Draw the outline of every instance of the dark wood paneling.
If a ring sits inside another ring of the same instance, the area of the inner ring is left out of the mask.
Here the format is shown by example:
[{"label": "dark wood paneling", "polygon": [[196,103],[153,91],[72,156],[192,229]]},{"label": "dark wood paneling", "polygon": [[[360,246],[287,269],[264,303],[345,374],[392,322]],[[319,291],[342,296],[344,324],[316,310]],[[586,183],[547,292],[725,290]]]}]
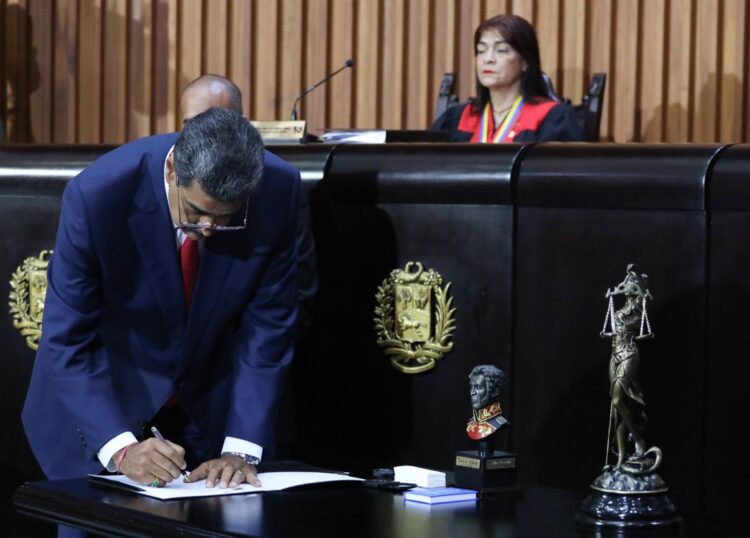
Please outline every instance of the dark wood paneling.
[{"label": "dark wood paneling", "polygon": [[750,145],[731,147],[719,157],[713,171],[709,197],[711,221],[710,234],[709,295],[708,310],[709,314],[707,359],[704,368],[707,396],[703,415],[706,425],[704,447],[706,454],[706,494],[707,510],[710,516],[719,520],[727,519],[744,511],[745,486],[750,480],[748,467],[737,463],[744,460],[745,448],[739,439],[742,420],[738,417],[747,415],[750,407],[745,396],[744,381],[750,377],[750,364],[745,355],[747,328],[750,324],[750,253],[748,235],[750,228],[750,175],[747,170],[750,159]]},{"label": "dark wood paneling", "polygon": [[610,397],[608,375],[611,341],[599,338],[607,306],[605,291],[623,280],[628,263],[638,263],[639,271],[647,273],[654,299],[649,306],[649,316],[656,338],[639,343],[641,362],[638,375],[647,401],[647,444],[661,447],[665,455],[661,472],[686,517],[702,503],[702,447],[707,423],[697,420],[705,400],[706,301],[708,220],[704,207],[706,175],[721,147],[640,147],[631,155],[631,146],[592,146],[559,153],[559,145],[533,147],[524,158],[518,178],[516,342],[516,421],[524,424],[514,430],[515,447],[525,460],[519,471],[524,480],[585,488],[605,464]]},{"label": "dark wood paneling", "polygon": [[[325,178],[313,204],[320,283],[312,341],[303,362],[297,363],[301,453],[307,454],[326,465],[369,472],[375,466],[409,463],[442,468],[451,467],[455,451],[471,446],[464,429],[471,412],[467,391],[469,370],[478,363],[493,363],[510,372],[511,320],[511,241],[513,215],[510,194],[510,171],[520,148],[508,147],[499,152],[490,147],[405,146],[341,147],[334,152]],[[403,268],[408,261],[421,261],[426,269],[434,268],[450,286],[456,310],[455,350],[447,354],[431,372],[408,376],[394,369],[382,349],[377,346],[373,323],[376,290],[394,269]]]},{"label": "dark wood paneling", "polygon": [[[300,347],[293,374],[296,411],[289,422],[292,456],[315,463],[365,473],[375,466],[406,463],[449,469],[455,450],[471,446],[463,431],[469,412],[466,375],[476,363],[495,363],[509,372],[512,383],[506,410],[512,425],[498,441],[518,452],[521,480],[584,490],[604,464],[609,402],[607,370],[612,343],[599,337],[606,307],[605,290],[621,280],[630,261],[649,274],[654,298],[648,309],[656,338],[639,344],[642,359],[640,372],[649,418],[646,440],[664,450],[662,473],[681,512],[692,523],[702,516],[729,522],[740,512],[747,472],[741,466],[743,447],[737,440],[747,407],[741,385],[749,372],[743,353],[750,284],[750,258],[745,256],[750,207],[749,146],[540,145],[523,149],[517,146],[399,144],[370,146],[278,146],[271,149],[300,168],[313,214],[320,282],[314,326]],[[409,377],[394,370],[374,339],[374,292],[391,271],[414,259],[438,270],[451,285],[456,313],[455,348],[431,372]],[[18,146],[0,150],[0,194],[5,210],[0,292],[7,296],[10,276],[22,260],[52,246],[63,183],[106,148]],[[13,328],[7,309],[1,317],[3,420],[11,437],[0,450],[0,463],[27,477],[37,473],[18,419],[34,354]]]}]

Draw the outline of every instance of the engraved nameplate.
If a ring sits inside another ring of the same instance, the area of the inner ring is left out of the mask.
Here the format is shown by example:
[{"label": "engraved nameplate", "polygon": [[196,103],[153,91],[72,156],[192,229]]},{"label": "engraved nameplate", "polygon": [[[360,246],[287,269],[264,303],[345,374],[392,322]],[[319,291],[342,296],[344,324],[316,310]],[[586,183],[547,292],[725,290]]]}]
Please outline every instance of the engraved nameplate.
[{"label": "engraved nameplate", "polygon": [[474,469],[480,469],[480,460],[477,458],[471,458],[464,456],[456,456],[455,462],[456,466],[469,468]]},{"label": "engraved nameplate", "polygon": [[488,459],[486,463],[486,468],[489,470],[516,468],[516,458],[499,458],[497,459]]},{"label": "engraved nameplate", "polygon": [[306,121],[252,121],[251,123],[258,131],[264,141],[300,141],[303,137],[305,133]]}]

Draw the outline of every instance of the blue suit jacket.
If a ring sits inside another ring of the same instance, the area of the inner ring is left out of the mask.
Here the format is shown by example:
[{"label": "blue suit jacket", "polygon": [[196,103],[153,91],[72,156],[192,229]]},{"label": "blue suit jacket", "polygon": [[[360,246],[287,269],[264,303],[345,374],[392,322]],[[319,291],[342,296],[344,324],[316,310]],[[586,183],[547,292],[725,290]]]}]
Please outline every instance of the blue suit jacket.
[{"label": "blue suit jacket", "polygon": [[299,172],[271,154],[266,152],[263,181],[250,198],[247,230],[214,235],[205,240],[190,315],[186,318],[176,243],[165,192],[163,171],[165,156],[178,137],[174,134],[139,139],[102,156],[66,186],[54,253],[50,262],[41,340],[22,417],[27,436],[40,465],[49,478],[73,477],[102,470],[95,453],[108,441],[123,431],[139,432],[140,422],[150,420],[169,396],[175,392],[185,410],[218,452],[226,435],[248,440],[269,449],[273,446],[273,422],[280,388],[292,356],[296,310],[296,256],[294,239],[300,191]]}]

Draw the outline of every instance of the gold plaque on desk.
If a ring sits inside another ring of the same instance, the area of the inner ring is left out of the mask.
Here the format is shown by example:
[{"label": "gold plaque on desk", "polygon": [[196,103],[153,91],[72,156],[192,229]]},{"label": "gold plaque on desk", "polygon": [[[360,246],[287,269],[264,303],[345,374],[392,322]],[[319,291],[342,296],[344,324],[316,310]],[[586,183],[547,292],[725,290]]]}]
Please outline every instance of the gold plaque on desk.
[{"label": "gold plaque on desk", "polygon": [[26,340],[28,346],[33,350],[37,350],[41,334],[41,326],[47,287],[47,268],[52,251],[44,250],[36,257],[26,258],[13,274],[10,283],[9,303],[10,313],[13,319],[13,325]]},{"label": "gold plaque on desk", "polygon": [[453,345],[450,339],[455,328],[453,316],[452,299],[448,295],[450,283],[442,287],[442,276],[433,269],[425,270],[420,262],[408,262],[403,270],[396,268],[377,290],[374,323],[378,335],[377,344],[382,347],[396,369],[404,373],[413,374],[424,372],[433,368],[444,354],[452,350]]},{"label": "gold plaque on desk", "polygon": [[294,143],[298,142],[304,137],[306,128],[306,121],[252,121],[251,123],[258,131],[265,143]]}]

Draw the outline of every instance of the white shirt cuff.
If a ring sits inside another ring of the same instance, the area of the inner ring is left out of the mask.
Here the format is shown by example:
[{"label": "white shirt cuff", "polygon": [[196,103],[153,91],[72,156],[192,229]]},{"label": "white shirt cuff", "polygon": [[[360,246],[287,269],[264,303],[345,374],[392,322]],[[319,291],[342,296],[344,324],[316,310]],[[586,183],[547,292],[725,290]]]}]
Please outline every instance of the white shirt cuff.
[{"label": "white shirt cuff", "polygon": [[110,472],[116,472],[117,470],[113,458],[118,451],[125,447],[138,442],[133,433],[129,432],[124,432],[109,441],[97,452],[97,456],[102,465]]},{"label": "white shirt cuff", "polygon": [[255,457],[259,459],[262,459],[263,448],[257,444],[237,438],[226,436],[221,453],[231,452],[235,452]]}]

